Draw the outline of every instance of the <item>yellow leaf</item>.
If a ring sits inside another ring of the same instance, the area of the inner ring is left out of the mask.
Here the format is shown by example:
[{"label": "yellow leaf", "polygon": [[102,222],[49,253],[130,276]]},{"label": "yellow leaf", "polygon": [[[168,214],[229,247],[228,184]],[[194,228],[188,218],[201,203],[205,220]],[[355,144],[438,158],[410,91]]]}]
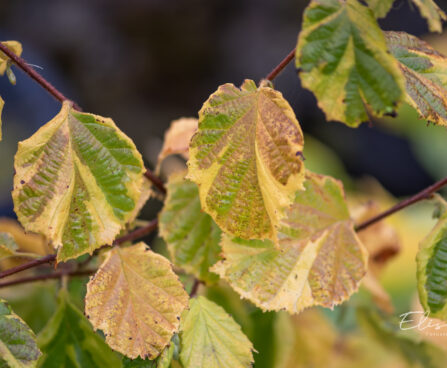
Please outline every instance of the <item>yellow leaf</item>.
[{"label": "yellow leaf", "polygon": [[11,235],[18,246],[18,248],[21,252],[34,253],[40,255],[45,255],[49,254],[53,251],[48,247],[47,242],[44,237],[39,235],[30,233],[26,233],[20,224],[15,220],[8,218],[0,218],[0,232],[7,233]]},{"label": "yellow leaf", "polygon": [[230,284],[241,296],[248,299],[264,310],[286,310],[291,313],[297,313],[310,306],[319,305],[331,308],[349,298],[358,288],[360,282],[366,271],[367,263],[367,252],[357,237],[353,229],[353,222],[350,218],[344,198],[343,188],[339,182],[332,178],[309,173],[304,184],[306,190],[297,192],[294,204],[287,210],[278,232],[277,247],[272,241],[244,240],[223,235],[221,244],[223,260],[211,268]]},{"label": "yellow leaf", "polygon": [[192,137],[197,130],[198,126],[198,120],[195,118],[181,118],[172,122],[169,128],[165,133],[163,145],[158,157],[157,168],[156,172],[159,172],[159,169],[163,160],[167,157],[174,154],[179,154],[187,160],[189,157],[189,144]]},{"label": "yellow leaf", "polygon": [[304,177],[304,166],[302,161],[303,139],[302,131],[291,107],[278,91],[264,86],[257,88],[253,81],[245,80],[240,89],[231,84],[222,85],[205,103],[199,113],[199,130],[191,139],[188,178],[198,184],[202,207],[215,221],[221,229],[235,236],[247,239],[262,239],[274,237],[275,229],[281,216],[280,209],[291,204],[296,191],[301,190]]},{"label": "yellow leaf", "polygon": [[74,111],[69,102],[64,102],[60,113],[28,139],[19,143],[18,151],[15,157],[15,171],[13,196],[15,212],[25,229],[45,235],[58,250],[57,260],[62,261],[92,252],[104,244],[111,244],[120,231],[135,215],[135,209],[140,198],[144,179],[142,157],[131,140],[119,130],[111,119],[85,113]]},{"label": "yellow leaf", "polygon": [[[16,41],[3,41],[2,44],[12,51],[18,56],[20,56],[22,52],[22,44]],[[4,75],[5,72],[7,68],[8,64],[9,57],[2,52],[0,50],[0,75]]]},{"label": "yellow leaf", "polygon": [[442,33],[442,21],[447,21],[447,16],[444,11],[442,11],[436,3],[432,0],[412,0],[413,3],[418,7],[421,14],[428,22],[429,30],[432,32],[437,32]]},{"label": "yellow leaf", "polygon": [[105,334],[107,343],[115,350],[133,359],[139,357],[153,359],[158,356],[169,342],[172,336],[178,329],[181,314],[188,304],[188,296],[178,278],[172,270],[170,262],[164,257],[149,250],[145,244],[141,242],[130,247],[124,248],[115,247],[109,253],[98,271],[88,284],[87,289],[85,312],[95,329],[101,329]]}]

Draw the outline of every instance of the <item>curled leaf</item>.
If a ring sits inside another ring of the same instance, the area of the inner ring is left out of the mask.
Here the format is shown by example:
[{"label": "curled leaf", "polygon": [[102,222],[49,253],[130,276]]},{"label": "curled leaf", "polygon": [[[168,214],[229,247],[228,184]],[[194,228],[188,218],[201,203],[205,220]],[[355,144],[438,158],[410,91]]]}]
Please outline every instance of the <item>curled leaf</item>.
[{"label": "curled leaf", "polygon": [[406,90],[406,101],[417,110],[422,118],[440,125],[447,126],[447,59],[435,50],[427,43],[409,34],[402,32],[386,32],[387,43],[391,52],[399,62],[399,66],[405,78]]},{"label": "curled leaf", "polygon": [[297,313],[308,307],[315,305],[331,307],[342,302],[358,289],[359,284],[366,271],[367,261],[367,252],[353,231],[353,221],[350,219],[341,184],[333,178],[308,173],[304,191],[297,192],[294,204],[286,212],[286,216],[281,222],[277,239],[277,247],[271,240],[244,240],[223,235],[221,245],[223,250],[222,255],[224,259],[211,268],[224,279],[243,297],[248,299],[264,310],[286,310],[290,313]]},{"label": "curled leaf", "polygon": [[173,262],[178,266],[193,274],[200,279],[210,283],[217,281],[218,276],[213,273],[209,272],[209,267],[216,263],[219,258],[220,247],[219,246],[221,231],[210,216],[201,210],[197,185],[190,181],[184,179],[185,172],[176,174],[170,176],[167,185],[167,197],[165,201],[163,209],[160,214],[160,234],[166,242],[167,246],[172,258]]},{"label": "curled leaf", "polygon": [[0,367],[5,368],[31,368],[36,366],[36,363],[41,353],[38,348],[36,342],[36,337],[32,331],[23,321],[23,320],[14,313],[6,301],[0,299]]},{"label": "curled leaf", "polygon": [[227,314],[223,308],[202,296],[190,300],[190,310],[185,312],[182,316],[181,329],[181,344],[180,359],[184,368],[245,368],[250,367],[253,362],[253,358],[252,353],[253,347],[251,343],[241,330],[240,326],[235,322],[231,316]]},{"label": "curled leaf", "polygon": [[272,238],[281,215],[279,209],[291,205],[295,191],[302,189],[304,177],[304,166],[302,161],[303,139],[302,131],[291,107],[278,91],[264,86],[257,88],[253,81],[245,80],[240,89],[231,84],[222,85],[205,103],[199,113],[199,130],[191,139],[188,178],[199,185],[199,191],[202,207],[215,221],[221,229],[235,236],[249,239],[254,238]]},{"label": "curled leaf", "polygon": [[85,312],[95,329],[101,329],[105,334],[107,343],[115,350],[133,359],[139,357],[153,359],[159,355],[170,341],[173,334],[178,330],[181,312],[187,307],[188,297],[180,281],[174,273],[168,260],[162,256],[149,250],[145,244],[141,242],[130,247],[122,248],[115,247],[108,253],[107,257],[95,275],[87,285],[87,291]]},{"label": "curled leaf", "polygon": [[92,252],[103,244],[111,244],[124,225],[134,216],[134,210],[141,195],[141,188],[143,184],[143,164],[141,156],[132,141],[118,129],[112,120],[95,115],[74,111],[69,102],[65,101],[59,114],[41,128],[30,138],[20,143],[15,159],[15,171],[13,196],[15,213],[26,230],[44,234],[58,250],[57,260],[62,261]]},{"label": "curled leaf", "polygon": [[361,122],[368,120],[367,107],[377,116],[392,114],[403,97],[404,84],[402,76],[395,59],[388,53],[385,38],[371,11],[357,0],[312,0],[304,14],[303,28],[299,36],[296,52],[296,66],[301,69],[300,76],[303,86],[315,93],[319,105],[325,113],[328,120],[339,121],[356,128]]}]

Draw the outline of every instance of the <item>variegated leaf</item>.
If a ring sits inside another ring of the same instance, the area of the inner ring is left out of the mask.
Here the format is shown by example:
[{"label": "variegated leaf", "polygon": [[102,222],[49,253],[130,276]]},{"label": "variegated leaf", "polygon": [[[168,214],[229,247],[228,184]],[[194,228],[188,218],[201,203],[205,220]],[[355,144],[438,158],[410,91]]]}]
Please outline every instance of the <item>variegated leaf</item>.
[{"label": "variegated leaf", "polygon": [[281,221],[277,239],[278,248],[271,240],[244,240],[224,235],[221,242],[223,260],[211,268],[224,279],[243,297],[248,299],[264,310],[286,310],[291,313],[297,313],[307,307],[315,305],[331,307],[342,302],[358,289],[360,281],[365,274],[367,266],[367,252],[355,234],[345,201],[341,184],[333,178],[308,173],[305,183],[305,191],[297,192],[294,204],[287,211],[287,217]]},{"label": "variegated leaf", "polygon": [[235,322],[231,316],[227,314],[223,308],[202,296],[190,300],[190,310],[185,312],[182,316],[181,329],[181,344],[180,359],[184,368],[245,368],[250,367],[253,362],[253,358],[252,353],[253,347],[251,343],[241,330],[240,326]]},{"label": "variegated leaf", "polygon": [[140,197],[143,183],[143,164],[141,156],[132,141],[117,128],[112,120],[95,115],[74,111],[69,102],[64,102],[60,113],[28,139],[19,143],[19,147],[15,159],[15,171],[13,196],[15,213],[26,230],[44,234],[58,250],[57,261],[62,261],[92,252],[103,244],[111,244],[124,225],[135,215],[134,210]]},{"label": "variegated leaf", "polygon": [[0,367],[5,368],[32,368],[36,366],[36,363],[41,353],[38,348],[36,342],[36,337],[29,327],[23,322],[23,320],[14,313],[6,301],[0,299]]},{"label": "variegated leaf", "polygon": [[117,248],[112,249],[98,271],[88,284],[87,289],[85,312],[95,329],[101,329],[105,334],[107,343],[115,350],[133,359],[139,357],[153,359],[159,355],[170,341],[173,334],[178,330],[181,312],[187,307],[188,296],[178,278],[172,270],[170,262],[164,257],[149,250],[145,244],[141,242],[135,245],[125,248]]},{"label": "variegated leaf", "polygon": [[178,266],[193,274],[201,280],[211,283],[217,281],[218,278],[216,274],[209,272],[209,267],[216,263],[219,259],[221,231],[210,216],[202,211],[198,191],[197,185],[189,180],[184,179],[186,172],[172,174],[167,185],[167,197],[165,201],[163,209],[160,214],[160,234],[165,241],[174,263]]},{"label": "variegated leaf", "polygon": [[402,71],[405,78],[406,86],[406,101],[417,110],[422,118],[440,125],[447,126],[447,59],[435,50],[427,43],[409,34],[402,32],[386,32],[387,43],[391,52],[399,62],[399,66]]},{"label": "variegated leaf", "polygon": [[328,120],[339,121],[356,128],[361,122],[368,120],[367,107],[377,116],[392,114],[403,98],[404,82],[396,60],[388,53],[385,38],[371,11],[357,0],[312,0],[304,14],[303,28],[299,36],[296,52],[296,65],[300,70],[300,76],[303,86],[315,93],[319,105],[325,113]]},{"label": "variegated leaf", "polygon": [[199,185],[199,192],[203,210],[209,214],[224,231],[243,238],[274,238],[275,228],[279,221],[280,213],[279,209],[291,205],[295,191],[302,189],[304,177],[304,166],[302,161],[303,137],[300,126],[290,106],[278,91],[266,86],[257,87],[253,81],[245,80],[240,89],[231,84],[222,85],[205,103],[199,113],[199,130],[191,139],[188,178]]}]

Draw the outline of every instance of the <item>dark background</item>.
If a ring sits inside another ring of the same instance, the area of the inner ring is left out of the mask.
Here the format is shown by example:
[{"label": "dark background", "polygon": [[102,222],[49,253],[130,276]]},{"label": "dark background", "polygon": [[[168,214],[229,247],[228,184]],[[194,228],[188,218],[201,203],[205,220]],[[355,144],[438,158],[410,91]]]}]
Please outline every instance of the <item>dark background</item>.
[{"label": "dark background", "polygon": [[[164,132],[172,120],[184,116],[196,116],[202,104],[218,85],[228,82],[240,85],[245,77],[259,81],[295,46],[303,11],[308,2],[289,0],[206,1],[202,0],[42,0],[36,1],[0,0],[0,40],[20,40],[24,49],[23,56],[27,62],[38,66],[41,73],[68,97],[76,101],[85,111],[112,117],[119,127],[133,139],[151,167],[156,158]],[[338,123],[326,122],[311,93],[302,89],[292,63],[275,81],[275,86],[291,104],[304,130],[334,150],[354,177],[369,175],[376,177],[388,191],[398,196],[411,194],[430,184],[434,179],[419,162],[406,139],[374,125],[363,124],[359,129],[352,129]],[[17,148],[17,141],[28,137],[58,112],[60,105],[39,86],[16,68],[17,86],[11,86],[5,77],[0,80],[0,94],[5,101],[3,116],[3,140],[0,144],[0,210],[2,214],[13,215],[9,191],[12,185],[13,156]],[[428,32],[426,22],[408,1],[397,0],[389,16],[380,22],[383,29],[405,31],[420,36]],[[447,9],[446,1],[437,1],[441,8]]]}]

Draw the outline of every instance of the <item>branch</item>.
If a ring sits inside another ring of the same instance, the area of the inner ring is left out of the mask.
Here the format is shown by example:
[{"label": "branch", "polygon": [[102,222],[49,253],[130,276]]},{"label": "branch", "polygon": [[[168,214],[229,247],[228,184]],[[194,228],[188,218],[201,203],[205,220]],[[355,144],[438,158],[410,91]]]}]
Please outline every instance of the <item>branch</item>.
[{"label": "branch", "polygon": [[58,279],[64,276],[77,277],[87,276],[93,274],[98,270],[92,269],[88,270],[79,270],[70,272],[64,271],[59,271],[47,274],[31,276],[4,282],[0,283],[0,288],[21,284],[39,281],[53,279]]},{"label": "branch", "polygon": [[444,186],[447,185],[447,177],[435,183],[409,198],[399,203],[382,213],[377,215],[370,219],[356,226],[355,229],[357,231],[361,231],[368,227],[389,216],[413,204],[422,200],[430,198],[432,195]]},{"label": "branch", "polygon": [[[36,267],[43,264],[49,263],[53,263],[56,259],[56,254],[51,254],[41,258],[27,262],[18,266],[8,269],[0,273],[0,279],[28,269]],[[131,241],[144,236],[150,233],[156,229],[158,225],[158,220],[154,218],[149,224],[145,226],[135,230],[119,238],[114,241],[113,245],[119,245],[127,241]]]},{"label": "branch", "polygon": [[275,68],[264,78],[270,81],[273,81],[282,71],[293,59],[294,58],[296,49],[294,48]]},{"label": "branch", "polygon": [[147,171],[143,174],[145,175],[147,179],[149,179],[152,183],[161,193],[166,194],[166,189],[164,185],[162,180],[151,171],[148,169],[145,170]]}]

